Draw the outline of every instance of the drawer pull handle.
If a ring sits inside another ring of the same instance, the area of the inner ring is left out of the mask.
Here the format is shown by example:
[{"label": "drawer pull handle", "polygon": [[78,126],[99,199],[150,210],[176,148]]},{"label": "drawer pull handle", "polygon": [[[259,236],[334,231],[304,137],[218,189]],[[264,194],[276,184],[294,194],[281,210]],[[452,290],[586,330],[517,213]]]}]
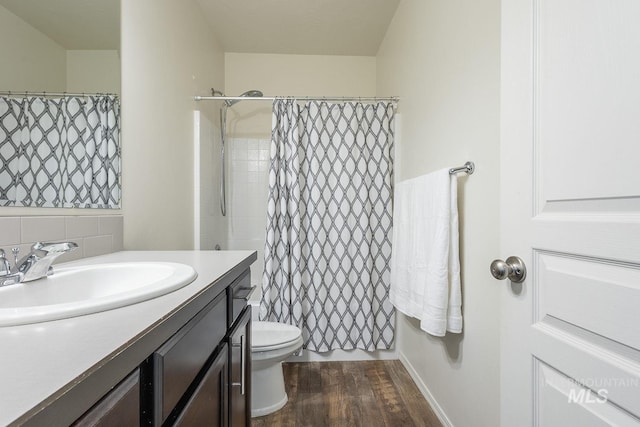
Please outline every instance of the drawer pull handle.
[{"label": "drawer pull handle", "polygon": [[241,342],[241,394],[245,396],[245,362],[246,342],[245,337],[243,334],[240,338]]},{"label": "drawer pull handle", "polygon": [[[241,394],[244,395],[245,393],[245,358],[246,344],[245,335],[241,335],[240,338],[240,345],[239,345],[241,353],[240,355],[241,373],[240,383],[235,382],[231,384],[234,386],[240,386],[241,390]],[[238,347],[238,344],[233,343],[233,347]]]},{"label": "drawer pull handle", "polygon": [[256,287],[257,286],[254,286],[250,287],[241,287],[236,290],[233,295],[233,299],[238,299],[245,300],[245,301],[249,299],[249,295],[251,295],[251,294]]}]

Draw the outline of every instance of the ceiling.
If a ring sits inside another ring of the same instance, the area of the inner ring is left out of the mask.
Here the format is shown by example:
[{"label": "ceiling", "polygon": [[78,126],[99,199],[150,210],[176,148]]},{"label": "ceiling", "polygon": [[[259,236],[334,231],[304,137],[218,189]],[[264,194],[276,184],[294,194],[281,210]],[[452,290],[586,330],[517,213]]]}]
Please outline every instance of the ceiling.
[{"label": "ceiling", "polygon": [[67,50],[83,49],[103,49],[116,50],[120,48],[120,0],[0,0],[0,5],[4,7],[46,35]]},{"label": "ceiling", "polygon": [[375,56],[400,0],[197,0],[225,52],[334,55]]},{"label": "ceiling", "polygon": [[[206,18],[225,52],[371,56],[375,56],[400,0],[195,0],[200,6]],[[66,49],[119,49],[120,19],[120,0],[0,0],[0,4],[10,11],[38,29]]]}]

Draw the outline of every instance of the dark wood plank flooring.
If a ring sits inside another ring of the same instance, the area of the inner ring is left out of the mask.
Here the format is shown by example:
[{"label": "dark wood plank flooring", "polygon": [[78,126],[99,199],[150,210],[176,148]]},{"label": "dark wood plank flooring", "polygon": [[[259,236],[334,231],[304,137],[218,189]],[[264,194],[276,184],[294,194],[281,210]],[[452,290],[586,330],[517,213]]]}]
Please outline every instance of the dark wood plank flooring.
[{"label": "dark wood plank flooring", "polygon": [[397,361],[322,362],[290,363],[283,363],[285,384],[289,400],[285,407],[273,414],[252,419],[252,427],[293,426],[326,427],[357,426],[370,427],[381,426],[398,427],[403,426],[438,427],[442,425],[422,395],[402,364]]}]

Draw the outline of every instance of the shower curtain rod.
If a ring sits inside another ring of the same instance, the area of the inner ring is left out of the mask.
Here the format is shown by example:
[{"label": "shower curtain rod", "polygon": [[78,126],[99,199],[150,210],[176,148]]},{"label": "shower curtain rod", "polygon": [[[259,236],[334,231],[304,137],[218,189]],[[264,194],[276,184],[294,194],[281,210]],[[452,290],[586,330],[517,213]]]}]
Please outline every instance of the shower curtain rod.
[{"label": "shower curtain rod", "polygon": [[318,101],[331,101],[335,102],[344,101],[363,101],[367,102],[384,101],[388,101],[396,103],[399,101],[399,97],[395,96],[391,97],[338,97],[334,96],[328,97],[306,96],[282,96],[278,97],[270,96],[261,97],[237,96],[195,96],[196,101],[218,100],[223,101],[227,100],[232,101],[243,101],[247,100],[252,101],[272,101],[276,99],[289,98],[300,100],[309,101],[317,100]]},{"label": "shower curtain rod", "polygon": [[119,95],[111,93],[81,93],[59,92],[52,92],[38,91],[30,92],[26,91],[24,92],[4,91],[0,91],[0,96],[40,96],[44,97],[53,96],[63,97],[64,96],[80,97],[91,96],[113,96],[118,97]]}]

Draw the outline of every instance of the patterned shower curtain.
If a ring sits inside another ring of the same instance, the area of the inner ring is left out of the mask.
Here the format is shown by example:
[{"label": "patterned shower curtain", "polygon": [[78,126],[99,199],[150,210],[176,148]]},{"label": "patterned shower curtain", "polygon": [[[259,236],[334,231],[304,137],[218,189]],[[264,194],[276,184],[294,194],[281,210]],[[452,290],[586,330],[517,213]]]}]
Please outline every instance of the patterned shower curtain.
[{"label": "patterned shower curtain", "polygon": [[0,97],[0,206],[75,207],[116,208],[120,207],[120,101],[116,96],[101,95],[97,96],[49,98],[39,97]]},{"label": "patterned shower curtain", "polygon": [[390,349],[394,339],[394,310],[388,299],[389,289],[392,227],[393,128],[394,108],[390,102],[377,104],[312,102],[300,104],[293,99],[277,99],[273,106],[273,117],[265,257],[260,318],[292,324],[302,328],[304,348],[321,352],[337,349]]}]

